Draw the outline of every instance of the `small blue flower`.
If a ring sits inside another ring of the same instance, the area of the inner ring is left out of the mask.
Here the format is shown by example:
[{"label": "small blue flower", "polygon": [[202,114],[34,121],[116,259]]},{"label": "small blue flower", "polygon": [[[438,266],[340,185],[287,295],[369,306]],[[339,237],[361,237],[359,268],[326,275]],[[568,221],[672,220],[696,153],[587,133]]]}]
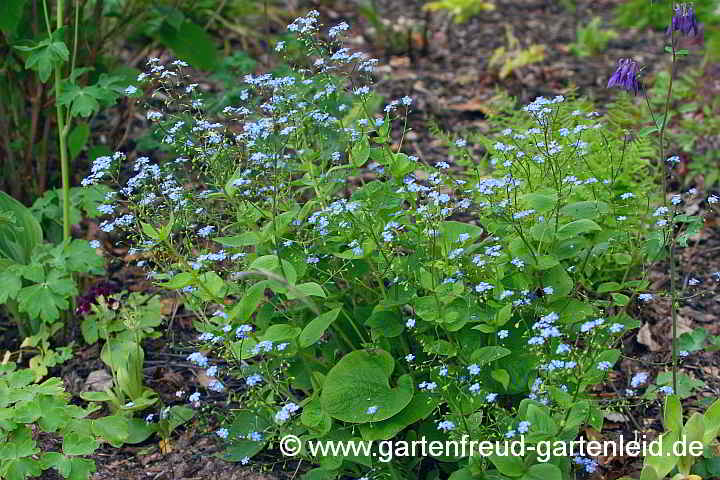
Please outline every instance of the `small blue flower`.
[{"label": "small blue flower", "polygon": [[518,424],[517,431],[520,433],[526,433],[528,432],[531,425],[531,422],[527,421],[522,421]]}]

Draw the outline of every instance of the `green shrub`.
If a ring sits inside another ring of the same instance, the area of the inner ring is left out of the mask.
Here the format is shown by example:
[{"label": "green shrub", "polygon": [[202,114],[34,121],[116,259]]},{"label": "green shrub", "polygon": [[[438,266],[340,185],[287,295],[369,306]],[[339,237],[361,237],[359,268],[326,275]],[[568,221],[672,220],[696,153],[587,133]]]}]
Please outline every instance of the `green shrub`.
[{"label": "green shrub", "polygon": [[[173,154],[158,164],[143,156],[131,163],[121,153],[95,165],[86,185],[110,178],[118,185],[113,200],[119,214],[101,223],[104,232],[127,231],[136,252],[146,256],[158,285],[184,295],[185,305],[198,315],[198,349],[187,358],[214,379],[207,388],[217,392],[227,391],[225,378],[241,379],[247,387],[227,392],[242,404],[241,410],[218,412],[228,423],[216,433],[228,441],[225,458],[245,462],[287,434],[297,435],[304,446],[300,454],[319,467],[307,478],[389,474],[414,479],[420,470],[462,478],[482,472],[492,478],[572,478],[573,462],[559,455],[544,462],[534,453],[523,458],[434,456],[427,465],[412,457],[379,464],[371,455],[310,455],[309,440],[334,440],[499,439],[523,436],[531,445],[546,440],[574,440],[586,424],[601,430],[604,413],[589,393],[619,358],[618,337],[638,324],[627,313],[636,300],[649,301],[643,269],[665,252],[658,225],[667,223],[669,211],[649,209],[652,181],[647,160],[654,150],[644,138],[630,140],[622,130],[603,121],[586,100],[542,97],[516,112],[505,112],[489,134],[471,137],[488,155],[477,159],[461,137],[450,148],[473,168],[458,170],[445,161],[430,165],[401,151],[404,120],[413,102],[408,96],[388,103],[382,117],[371,114],[371,90],[362,80],[376,62],[342,48],[338,39],[344,27],[331,27],[328,41],[318,39],[316,17],[313,13],[290,24],[311,58],[294,59],[302,66],[278,75],[246,75],[241,106],[225,108],[223,123],[203,117],[201,97],[187,84],[184,64],[149,61],[148,88],[163,91],[166,102],[148,106],[158,138]],[[227,362],[227,369],[211,364],[211,353]],[[575,466],[590,471],[594,464],[586,459]]]}]

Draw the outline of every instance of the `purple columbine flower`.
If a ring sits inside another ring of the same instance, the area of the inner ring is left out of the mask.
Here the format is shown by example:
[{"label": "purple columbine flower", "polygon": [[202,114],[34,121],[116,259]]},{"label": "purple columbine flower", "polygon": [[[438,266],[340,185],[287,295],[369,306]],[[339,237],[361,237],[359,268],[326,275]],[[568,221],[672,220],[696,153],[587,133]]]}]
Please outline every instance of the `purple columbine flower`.
[{"label": "purple columbine flower", "polygon": [[694,36],[698,34],[699,30],[693,4],[684,3],[682,4],[677,4],[674,9],[674,14],[672,18],[671,24],[668,28],[666,34],[670,35],[674,31],[678,31],[687,36],[691,35]]},{"label": "purple columbine flower", "polygon": [[607,88],[615,87],[616,86],[635,94],[639,93],[640,87],[637,77],[638,71],[638,66],[636,62],[629,58],[628,58],[618,60],[618,66],[616,70],[612,75],[608,81]]}]

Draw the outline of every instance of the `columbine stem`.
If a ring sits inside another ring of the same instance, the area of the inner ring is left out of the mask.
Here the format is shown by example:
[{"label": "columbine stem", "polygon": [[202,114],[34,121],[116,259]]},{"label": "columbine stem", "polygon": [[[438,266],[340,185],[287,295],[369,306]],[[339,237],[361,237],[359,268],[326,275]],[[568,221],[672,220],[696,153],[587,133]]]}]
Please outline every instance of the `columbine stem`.
[{"label": "columbine stem", "polygon": [[[675,279],[675,238],[673,221],[669,224],[670,246],[669,252],[670,272],[671,318],[672,316],[672,379],[673,393],[677,394],[677,372],[678,368],[677,345],[677,313]],[[672,59],[670,69],[670,75],[664,109],[663,117],[659,132],[659,140],[660,156],[663,191],[663,203],[667,208],[668,182],[664,146],[664,135],[667,123],[676,63],[675,37],[674,30],[671,34],[671,41]]]}]

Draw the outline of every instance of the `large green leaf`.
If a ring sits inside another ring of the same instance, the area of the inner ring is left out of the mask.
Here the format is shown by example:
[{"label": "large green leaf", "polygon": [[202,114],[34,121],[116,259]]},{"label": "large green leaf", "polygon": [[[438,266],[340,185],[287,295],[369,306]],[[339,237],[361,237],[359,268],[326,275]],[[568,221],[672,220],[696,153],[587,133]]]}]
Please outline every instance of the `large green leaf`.
[{"label": "large green leaf", "polygon": [[584,233],[603,230],[596,222],[595,222],[587,218],[582,218],[564,225],[558,229],[557,234],[558,239],[563,240],[571,238]]},{"label": "large green leaf", "polygon": [[171,48],[176,56],[181,59],[186,61],[195,67],[205,70],[212,70],[218,65],[218,51],[211,37],[199,26],[187,20],[174,28],[166,23],[164,23],[157,34],[159,40],[164,44]]},{"label": "large green leaf", "polygon": [[29,264],[34,248],[43,242],[42,228],[29,209],[16,200],[0,190],[0,213],[11,214],[13,221],[0,222],[0,258],[5,258],[21,264]]},{"label": "large green leaf", "polygon": [[704,416],[704,432],[703,444],[710,444],[718,436],[718,432],[720,432],[720,400],[716,400],[707,410]]},{"label": "large green leaf", "polygon": [[412,400],[402,411],[390,418],[382,421],[363,424],[359,427],[364,440],[368,441],[383,440],[387,440],[392,438],[407,427],[427,417],[436,407],[437,403],[430,394],[424,393],[419,393],[414,395]]},{"label": "large green leaf", "polygon": [[519,477],[523,475],[527,469],[521,457],[509,455],[493,455],[488,458],[498,470],[501,474],[511,477]]},{"label": "large green leaf", "polygon": [[[383,420],[393,417],[407,406],[412,399],[414,391],[413,381],[411,375],[404,375],[399,378],[395,388],[390,387],[389,378],[394,368],[394,360],[388,352],[378,349],[372,350],[357,350],[346,355],[327,373],[320,399],[323,409],[333,418],[352,423],[364,423]],[[376,413],[369,413],[369,407],[377,407]]]},{"label": "large green leaf", "polygon": [[15,32],[21,20],[24,7],[28,0],[2,0],[0,3],[0,29],[7,34],[11,34]]},{"label": "large green leaf", "polygon": [[573,282],[563,266],[559,265],[543,272],[543,285],[546,287],[550,287],[554,290],[549,296],[548,301],[554,301],[567,296],[572,290],[573,286]]},{"label": "large green leaf", "polygon": [[547,463],[540,463],[531,466],[525,474],[523,475],[522,480],[562,480],[563,476],[559,467],[553,464]]},{"label": "large green leaf", "polygon": [[[297,272],[291,263],[283,259],[281,269],[281,262],[278,256],[274,255],[266,255],[258,258],[250,264],[249,269],[268,273],[274,275],[269,280],[275,280],[278,278],[285,278],[289,284],[295,284],[297,277]],[[282,287],[284,286],[280,280],[278,280],[273,282],[273,284],[278,284]]]},{"label": "large green leaf", "polygon": [[567,205],[561,209],[561,214],[569,216],[578,219],[586,219],[595,218],[601,215],[607,214],[609,211],[609,207],[607,203],[599,201],[581,201],[583,202],[578,202]]},{"label": "large green leaf", "polygon": [[342,308],[337,308],[327,312],[326,312],[318,316],[309,323],[302,331],[299,337],[299,345],[303,348],[310,346],[320,339],[329,326],[334,322]]},{"label": "large green leaf", "polygon": [[471,361],[480,364],[480,365],[487,364],[500,359],[509,355],[512,353],[509,349],[499,346],[485,346],[474,351],[471,355]]},{"label": "large green leaf", "polygon": [[99,437],[101,437],[108,441],[112,446],[119,447],[129,438],[129,430],[127,418],[115,415],[111,416],[103,417],[98,419],[92,420],[91,424],[92,432]]}]

